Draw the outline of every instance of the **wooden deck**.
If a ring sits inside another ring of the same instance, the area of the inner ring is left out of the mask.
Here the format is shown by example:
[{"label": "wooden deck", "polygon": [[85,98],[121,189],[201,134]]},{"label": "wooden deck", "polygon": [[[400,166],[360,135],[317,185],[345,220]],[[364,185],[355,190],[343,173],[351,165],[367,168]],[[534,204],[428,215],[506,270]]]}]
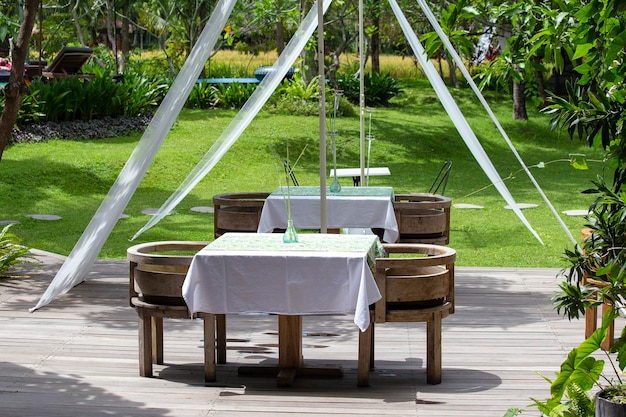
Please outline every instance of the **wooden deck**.
[{"label": "wooden deck", "polygon": [[[202,324],[196,321],[172,320],[165,322],[165,365],[155,365],[155,378],[138,377],[137,316],[128,304],[127,262],[97,262],[89,279],[39,311],[29,314],[63,260],[45,255],[43,269],[25,268],[21,278],[0,279],[0,417],[198,416],[274,416],[278,415],[353,416],[502,416],[508,407],[529,405],[531,397],[546,398],[550,387],[536,372],[552,375],[570,348],[582,341],[584,321],[569,322],[555,314],[549,299],[557,287],[556,269],[505,269],[457,268],[457,312],[443,321],[443,384],[432,386],[426,385],[424,326],[387,323],[376,327],[376,366],[369,388],[356,388],[357,329],[349,315],[304,317],[304,352],[306,364],[317,366],[341,366],[346,373],[341,379],[315,379],[299,377],[291,388],[277,388],[275,379],[237,376],[237,365],[270,364],[277,361],[277,325],[275,316],[251,315],[228,316],[228,365],[218,365],[218,383],[204,384],[202,380]],[[527,415],[537,415],[536,409]]]}]

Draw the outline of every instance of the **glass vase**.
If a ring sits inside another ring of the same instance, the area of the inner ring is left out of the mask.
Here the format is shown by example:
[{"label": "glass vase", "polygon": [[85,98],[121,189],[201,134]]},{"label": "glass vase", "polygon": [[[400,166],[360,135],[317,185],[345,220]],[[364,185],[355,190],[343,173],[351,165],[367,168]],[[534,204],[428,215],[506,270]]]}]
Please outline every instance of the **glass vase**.
[{"label": "glass vase", "polygon": [[339,193],[341,190],[341,186],[338,180],[336,175],[335,174],[334,179],[330,186],[330,191],[333,193]]},{"label": "glass vase", "polygon": [[288,224],[283,236],[283,242],[286,243],[297,243],[298,241],[298,237],[297,232],[293,224],[293,220],[292,219],[288,219]]}]

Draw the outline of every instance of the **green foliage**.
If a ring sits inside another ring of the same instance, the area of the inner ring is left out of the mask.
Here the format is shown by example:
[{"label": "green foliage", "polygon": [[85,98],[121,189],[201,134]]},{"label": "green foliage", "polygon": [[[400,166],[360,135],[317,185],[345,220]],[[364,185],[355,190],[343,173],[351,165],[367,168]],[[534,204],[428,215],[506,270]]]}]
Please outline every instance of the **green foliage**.
[{"label": "green foliage", "polygon": [[129,117],[152,112],[156,110],[156,108],[161,102],[165,96],[170,86],[170,79],[161,80],[142,74],[129,72],[124,75],[124,81],[119,84],[121,91],[119,98],[123,107],[123,115]]},{"label": "green foliage", "polygon": [[319,115],[319,103],[316,101],[307,101],[292,99],[288,97],[283,98],[279,98],[272,100],[271,104],[268,108],[268,112],[275,114],[291,115],[310,116],[315,116]]},{"label": "green foliage", "polygon": [[235,83],[231,83],[229,84],[219,84],[216,92],[217,98],[216,104],[220,107],[231,109],[238,109],[242,107],[252,94],[256,86],[251,84]]},{"label": "green foliage", "polygon": [[205,67],[205,71],[207,75],[207,77],[216,78],[222,77],[226,78],[237,77],[242,77],[240,78],[251,76],[255,69],[250,69],[242,63],[242,65],[234,65],[230,63],[209,59]]},{"label": "green foliage", "polygon": [[212,85],[211,83],[196,83],[192,89],[185,105],[185,107],[195,109],[207,109],[214,108],[218,102],[217,88]]},{"label": "green foliage", "polygon": [[21,239],[14,234],[9,232],[10,227],[14,225],[8,223],[0,232],[0,277],[9,267],[26,262],[28,258],[32,257],[29,249],[21,244]]},{"label": "green foliage", "polygon": [[[383,106],[389,106],[390,100],[400,94],[402,90],[399,82],[388,74],[380,74],[374,73],[370,75],[366,74],[364,77],[364,83],[365,105],[374,107]],[[347,74],[337,74],[337,81],[339,89],[343,90],[345,97],[353,104],[358,105],[360,98],[360,77]]]},{"label": "green foliage", "polygon": [[[607,360],[612,366],[612,371],[615,371],[615,378],[605,374],[605,360],[596,358],[592,355],[601,350],[601,344],[606,337],[610,323],[618,316],[618,312],[612,307],[603,317],[602,326],[578,346],[572,349],[558,371],[554,380],[544,377],[550,384],[550,398],[543,400],[533,399],[533,404],[543,415],[551,417],[590,417],[595,416],[595,406],[594,391],[598,388],[606,391],[605,398],[615,402],[620,402],[626,392],[626,387],[619,376],[626,366],[626,346],[625,339],[626,333],[623,329],[621,336],[609,352],[605,352]],[[506,416],[514,416],[522,412],[517,409],[510,409]],[[616,364],[610,354],[616,354],[617,363]]]},{"label": "green foliage", "polygon": [[[272,113],[308,116],[314,116],[319,114],[319,78],[316,77],[306,84],[298,72],[290,79],[285,79],[277,89],[270,99],[268,111]],[[340,117],[351,117],[356,114],[354,109],[344,96],[340,96],[336,115]],[[333,92],[329,89],[325,91],[327,115],[329,117],[333,115],[334,99]]]},{"label": "green foliage", "polygon": [[[37,94],[28,94],[22,99],[18,115],[18,121],[21,121],[21,123],[36,123],[40,121],[45,118],[45,114],[40,111],[39,99]],[[3,94],[0,98],[0,107],[4,107],[4,97]]]},{"label": "green foliage", "polygon": [[[472,34],[467,29],[473,22],[476,17],[478,11],[473,7],[469,7],[468,0],[458,0],[457,2],[448,4],[440,10],[440,16],[438,20],[442,30],[458,54],[465,59],[470,59],[475,48],[472,38]],[[455,77],[456,71],[456,64],[451,58],[450,54],[444,46],[442,41],[437,33],[433,31],[424,34],[421,39],[425,41],[425,48],[428,58],[439,55],[440,56],[446,57],[451,68],[449,72],[451,85],[458,87],[458,82]]]},{"label": "green foliage", "polygon": [[29,84],[29,91],[22,101],[18,118],[18,124],[36,123],[44,121],[57,122],[79,120],[83,121],[107,117],[132,116],[153,112],[156,106],[161,102],[167,91],[168,85],[167,81],[155,81],[143,75],[132,73],[125,74],[123,83],[114,81],[109,73],[103,71],[95,77],[90,79],[74,78],[70,77],[51,81],[42,78],[36,79]]},{"label": "green foliage", "polygon": [[626,183],[626,133],[623,128],[626,117],[626,89],[620,86],[611,87],[606,93],[597,92],[592,89],[568,84],[567,88],[568,94],[567,98],[552,97],[553,104],[545,108],[544,112],[552,116],[551,122],[554,129],[565,128],[571,137],[577,136],[588,143],[589,147],[596,147],[606,150],[607,166],[614,169],[613,182],[615,191],[621,189]]},{"label": "green foliage", "polygon": [[284,98],[286,97],[294,100],[313,101],[318,100],[320,91],[319,84],[319,77],[314,78],[307,84],[299,73],[294,75],[291,79],[285,79],[276,90],[277,93]]},{"label": "green foliage", "polygon": [[162,79],[166,73],[168,78],[171,76],[166,59],[162,54],[154,53],[149,53],[145,51],[132,52],[127,61],[127,72],[131,72],[139,74],[145,74],[152,77],[160,76]]},{"label": "green foliage", "polygon": [[[610,304],[619,304],[626,295],[626,204],[623,193],[616,193],[604,184],[604,180],[600,178],[594,182],[596,188],[585,192],[599,195],[590,207],[590,213],[586,218],[586,226],[590,232],[589,236],[585,238],[580,246],[576,245],[573,250],[565,249],[564,256],[571,265],[562,271],[565,281],[560,284],[560,292],[554,297],[555,307],[559,313],[562,309],[568,318],[578,318],[580,314],[584,314],[585,309],[606,302]],[[589,277],[602,282],[601,286],[591,284],[584,286],[584,277]]]}]

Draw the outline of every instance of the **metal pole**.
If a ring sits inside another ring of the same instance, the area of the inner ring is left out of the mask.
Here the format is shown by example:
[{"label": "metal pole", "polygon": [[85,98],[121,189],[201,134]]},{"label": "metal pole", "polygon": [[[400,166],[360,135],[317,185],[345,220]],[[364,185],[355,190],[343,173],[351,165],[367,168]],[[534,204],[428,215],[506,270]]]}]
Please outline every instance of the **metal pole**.
[{"label": "metal pole", "polygon": [[323,0],[318,0],[318,69],[320,89],[319,102],[319,121],[320,137],[319,141],[320,177],[320,227],[321,233],[327,233],[326,191],[326,122],[325,99],[325,83],[324,46],[324,19]]}]

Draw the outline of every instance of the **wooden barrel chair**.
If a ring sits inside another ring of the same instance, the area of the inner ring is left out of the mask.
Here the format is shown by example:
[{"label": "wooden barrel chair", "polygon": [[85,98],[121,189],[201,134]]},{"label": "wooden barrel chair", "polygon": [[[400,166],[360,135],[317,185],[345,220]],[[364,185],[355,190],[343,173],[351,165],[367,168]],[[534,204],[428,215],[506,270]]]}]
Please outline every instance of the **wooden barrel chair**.
[{"label": "wooden barrel chair", "polygon": [[443,245],[449,244],[450,232],[450,217],[451,199],[447,197],[439,195],[422,193],[415,193],[413,194],[396,194],[394,203],[393,204],[399,231],[398,243],[421,243]]},{"label": "wooden barrel chair", "polygon": [[263,192],[244,192],[240,193],[232,193],[215,195],[213,198],[214,214],[214,237],[217,238],[227,232],[256,232],[259,224],[262,210],[265,200],[271,193]]},{"label": "wooden barrel chair", "polygon": [[[164,241],[162,242],[152,242],[136,245],[126,250],[130,268],[129,275],[129,293],[130,305],[136,310],[139,320],[139,367],[141,376],[150,377],[153,373],[153,363],[163,364],[163,318],[192,319],[191,315],[182,296],[182,286],[194,254],[206,246],[209,242],[183,241]],[[216,315],[199,312],[194,318],[202,318],[204,325],[204,373],[205,381],[215,381],[215,356],[217,339],[217,363],[226,363],[226,323],[225,315]]]},{"label": "wooden barrel chair", "polygon": [[376,258],[375,278],[382,297],[370,310],[370,325],[366,331],[359,334],[358,379],[358,386],[369,386],[369,372],[374,366],[374,323],[399,322],[426,322],[426,363],[427,383],[432,384],[440,384],[442,377],[442,319],[454,312],[454,264],[457,253],[452,249],[444,246],[427,244],[383,244],[389,258]]}]

